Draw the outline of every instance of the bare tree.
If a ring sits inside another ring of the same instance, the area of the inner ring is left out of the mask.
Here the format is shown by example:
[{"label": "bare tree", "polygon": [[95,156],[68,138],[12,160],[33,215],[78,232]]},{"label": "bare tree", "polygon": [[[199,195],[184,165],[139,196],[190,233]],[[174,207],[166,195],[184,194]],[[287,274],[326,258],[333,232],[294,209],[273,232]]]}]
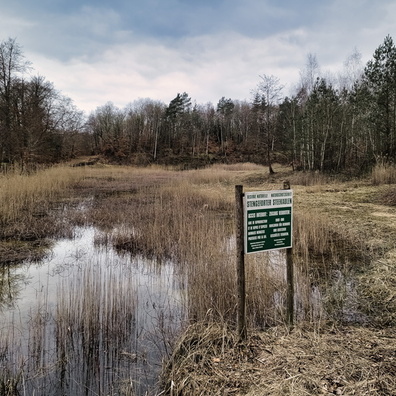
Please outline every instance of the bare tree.
[{"label": "bare tree", "polygon": [[113,159],[120,160],[124,158],[127,154],[126,150],[128,150],[127,146],[125,143],[126,139],[124,127],[125,113],[111,102],[107,102],[104,106],[98,107],[95,112],[90,115],[87,124],[87,129],[93,136],[95,147],[95,151]]},{"label": "bare tree", "polygon": [[26,71],[31,63],[25,60],[21,47],[17,44],[15,39],[9,39],[0,43],[0,139],[0,162],[14,162],[14,157],[12,139],[13,140],[11,122],[12,124],[12,92],[14,84],[18,81],[18,74]]},{"label": "bare tree", "polygon": [[345,89],[351,91],[355,83],[361,80],[364,70],[362,62],[362,54],[355,48],[354,50],[347,58],[344,62],[344,68],[340,75],[339,80],[340,90]]},{"label": "bare tree", "polygon": [[269,173],[273,174],[274,172],[272,168],[271,151],[273,151],[274,146],[274,142],[277,111],[278,111],[278,105],[281,98],[281,93],[284,87],[280,82],[279,78],[272,75],[264,75],[259,76],[261,80],[258,85],[257,91],[258,95],[262,98],[264,103],[262,105],[264,112],[262,115],[262,124],[266,138],[267,148],[267,162],[269,169]]},{"label": "bare tree", "polygon": [[307,57],[305,68],[300,72],[300,86],[299,91],[304,90],[308,96],[313,90],[317,80],[320,76],[320,69],[319,64],[317,58],[315,54],[309,53]]}]

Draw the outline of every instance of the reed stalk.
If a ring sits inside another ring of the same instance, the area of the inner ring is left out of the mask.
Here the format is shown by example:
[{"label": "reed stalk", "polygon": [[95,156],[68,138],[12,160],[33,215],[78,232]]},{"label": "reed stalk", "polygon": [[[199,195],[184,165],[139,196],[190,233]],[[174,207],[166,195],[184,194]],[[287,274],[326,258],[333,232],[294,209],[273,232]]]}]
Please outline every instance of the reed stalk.
[{"label": "reed stalk", "polygon": [[380,163],[376,164],[371,173],[371,181],[373,185],[392,184],[396,183],[396,167],[394,164],[383,162],[378,162]]},{"label": "reed stalk", "polygon": [[51,201],[53,201],[63,193],[82,177],[81,170],[77,170],[69,167],[51,167],[30,175],[14,173],[0,175],[0,200],[2,204],[0,208],[0,224],[6,224],[20,220],[39,212],[43,212],[48,206]]}]

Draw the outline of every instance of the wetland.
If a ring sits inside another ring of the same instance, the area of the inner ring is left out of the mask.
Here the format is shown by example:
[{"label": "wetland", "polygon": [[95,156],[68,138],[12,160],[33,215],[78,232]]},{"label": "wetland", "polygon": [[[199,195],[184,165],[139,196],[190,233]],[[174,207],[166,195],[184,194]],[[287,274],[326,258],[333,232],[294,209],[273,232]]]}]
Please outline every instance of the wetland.
[{"label": "wetland", "polygon": [[[395,373],[396,264],[394,259],[396,230],[392,183],[373,183],[372,179],[347,180],[295,172],[279,165],[271,177],[264,167],[252,164],[218,165],[199,170],[179,171],[171,168],[114,166],[97,163],[86,167],[56,167],[40,171],[33,175],[5,175],[1,177],[0,304],[1,308],[0,359],[0,392],[6,395],[110,395],[211,394],[270,395],[293,394],[391,394],[395,389]],[[236,335],[236,283],[234,225],[234,185],[241,184],[249,191],[279,189],[286,178],[291,182],[295,197],[294,248],[296,295],[295,327],[291,329],[286,326],[285,309],[286,284],[283,253],[247,255],[246,259],[248,340],[242,344]]]}]

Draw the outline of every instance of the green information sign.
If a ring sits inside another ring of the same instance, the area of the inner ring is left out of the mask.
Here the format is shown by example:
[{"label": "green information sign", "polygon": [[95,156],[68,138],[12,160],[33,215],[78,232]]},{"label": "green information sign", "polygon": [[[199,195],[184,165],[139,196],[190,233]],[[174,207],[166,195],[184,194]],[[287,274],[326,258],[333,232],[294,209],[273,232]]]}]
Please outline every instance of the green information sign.
[{"label": "green information sign", "polygon": [[251,253],[292,247],[292,216],[293,194],[292,190],[277,190],[275,191],[267,191],[251,192],[245,193],[244,200],[244,223],[245,245],[245,253]]}]

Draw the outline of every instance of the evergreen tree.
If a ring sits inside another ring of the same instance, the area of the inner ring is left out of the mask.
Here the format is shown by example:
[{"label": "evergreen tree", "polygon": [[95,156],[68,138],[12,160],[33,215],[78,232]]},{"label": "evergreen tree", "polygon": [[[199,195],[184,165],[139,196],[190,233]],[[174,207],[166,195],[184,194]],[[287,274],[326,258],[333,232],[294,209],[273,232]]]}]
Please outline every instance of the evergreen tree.
[{"label": "evergreen tree", "polygon": [[364,79],[365,87],[363,87],[369,96],[370,102],[369,117],[371,138],[376,158],[382,157],[386,159],[394,160],[396,155],[396,48],[391,37],[388,35],[382,44],[376,49],[372,59],[367,64],[364,71]]}]

